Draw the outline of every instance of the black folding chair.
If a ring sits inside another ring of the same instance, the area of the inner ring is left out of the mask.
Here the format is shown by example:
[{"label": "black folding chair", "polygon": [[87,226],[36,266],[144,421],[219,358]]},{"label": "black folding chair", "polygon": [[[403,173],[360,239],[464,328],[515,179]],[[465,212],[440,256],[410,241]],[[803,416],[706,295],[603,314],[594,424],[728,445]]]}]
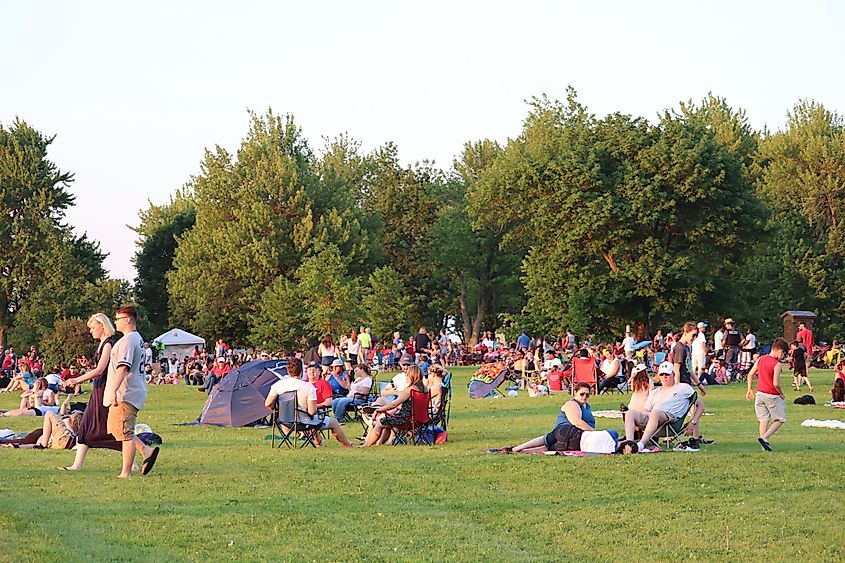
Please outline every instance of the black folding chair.
[{"label": "black folding chair", "polygon": [[309,445],[316,447],[316,440],[323,422],[315,423],[304,422],[303,419],[314,419],[309,413],[299,408],[296,391],[290,391],[279,395],[273,417],[273,437],[271,446],[275,447],[275,429],[279,430],[281,437],[278,447],[285,445],[289,448],[301,448]]}]

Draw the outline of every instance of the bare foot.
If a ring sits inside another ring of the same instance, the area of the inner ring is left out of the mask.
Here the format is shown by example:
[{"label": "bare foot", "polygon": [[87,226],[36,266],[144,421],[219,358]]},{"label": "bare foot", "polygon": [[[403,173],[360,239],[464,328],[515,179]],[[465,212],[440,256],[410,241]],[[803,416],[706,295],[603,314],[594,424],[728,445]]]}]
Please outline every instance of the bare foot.
[{"label": "bare foot", "polygon": [[131,473],[129,474],[124,474],[122,473],[118,475],[118,478],[124,479],[128,479],[131,478]]}]

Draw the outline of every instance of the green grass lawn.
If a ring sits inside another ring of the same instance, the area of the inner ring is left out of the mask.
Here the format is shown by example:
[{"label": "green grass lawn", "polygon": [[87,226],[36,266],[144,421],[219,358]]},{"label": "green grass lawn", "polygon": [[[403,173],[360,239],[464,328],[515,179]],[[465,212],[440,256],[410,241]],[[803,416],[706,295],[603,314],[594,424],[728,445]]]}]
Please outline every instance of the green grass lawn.
[{"label": "green grass lawn", "polygon": [[[59,472],[53,468],[71,463],[73,452],[0,449],[0,560],[299,560],[676,560],[680,559],[836,561],[845,559],[845,496],[843,492],[845,431],[800,427],[806,418],[845,420],[845,412],[821,406],[793,406],[794,391],[788,394],[788,424],[771,440],[776,452],[764,454],[758,446],[753,406],[744,399],[744,384],[712,389],[704,399],[712,415],[702,418],[702,432],[717,443],[700,452],[578,458],[483,454],[482,449],[515,444],[549,431],[565,396],[467,400],[469,368],[456,371],[449,444],[433,447],[389,447],[345,451],[333,440],[320,450],[273,450],[264,437],[270,430],[174,426],[197,417],[205,397],[190,386],[152,387],[139,421],[148,423],[166,440],[153,474],[124,481],[116,478],[120,461],[117,452],[92,450],[82,473]],[[29,431],[41,423],[40,418],[0,419],[0,428]],[[827,399],[833,372],[813,372],[818,402]],[[593,410],[617,408],[622,397],[617,394],[592,399]],[[599,428],[621,428],[621,420],[598,419]],[[16,407],[17,397],[2,395],[0,409]],[[352,435],[360,434],[358,425],[347,425]]]}]

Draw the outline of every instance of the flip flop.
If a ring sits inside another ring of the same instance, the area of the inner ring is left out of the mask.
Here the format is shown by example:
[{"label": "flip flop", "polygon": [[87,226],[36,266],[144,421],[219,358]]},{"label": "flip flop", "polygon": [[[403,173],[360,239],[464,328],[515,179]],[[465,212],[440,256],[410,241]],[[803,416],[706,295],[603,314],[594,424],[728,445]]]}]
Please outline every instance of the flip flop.
[{"label": "flip flop", "polygon": [[150,473],[154,466],[160,449],[159,447],[155,447],[151,455],[147,458],[143,460],[141,474],[146,475]]}]

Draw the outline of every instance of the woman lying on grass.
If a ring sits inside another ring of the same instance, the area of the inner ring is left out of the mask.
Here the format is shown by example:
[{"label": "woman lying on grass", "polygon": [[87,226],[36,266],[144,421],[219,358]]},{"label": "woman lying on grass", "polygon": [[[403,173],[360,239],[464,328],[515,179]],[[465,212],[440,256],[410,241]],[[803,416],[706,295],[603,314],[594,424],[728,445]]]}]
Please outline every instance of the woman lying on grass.
[{"label": "woman lying on grass", "polygon": [[5,447],[17,448],[21,447],[41,449],[71,449],[76,445],[77,433],[82,414],[75,412],[68,417],[64,418],[52,412],[46,413],[42,427],[27,434],[24,438],[4,441],[0,446]]}]

